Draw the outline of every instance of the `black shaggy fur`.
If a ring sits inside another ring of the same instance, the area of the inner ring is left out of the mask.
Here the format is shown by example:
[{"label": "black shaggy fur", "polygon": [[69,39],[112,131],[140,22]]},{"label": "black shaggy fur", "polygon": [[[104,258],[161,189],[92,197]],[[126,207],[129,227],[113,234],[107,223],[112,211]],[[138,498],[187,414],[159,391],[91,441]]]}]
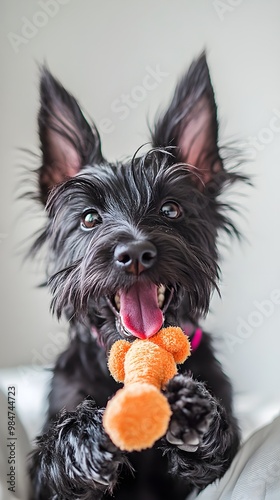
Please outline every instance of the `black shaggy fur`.
[{"label": "black shaggy fur", "polygon": [[153,448],[139,453],[125,453],[116,448],[102,427],[103,408],[118,387],[108,372],[106,358],[112,343],[123,336],[132,340],[134,331],[127,332],[115,301],[116,294],[136,290],[141,300],[141,290],[165,284],[164,325],[184,325],[188,322],[196,326],[201,316],[207,313],[212,290],[217,286],[218,273],[216,240],[218,230],[223,229],[230,233],[236,232],[219,197],[227,185],[246,178],[225,169],[218,144],[217,108],[204,53],[190,68],[177,87],[167,112],[159,117],[152,133],[152,148],[141,155],[141,149],[130,159],[123,163],[109,163],[103,158],[99,134],[95,126],[88,123],[75,100],[46,69],[42,70],[39,127],[43,163],[38,173],[40,199],[46,206],[48,221],[41,235],[33,245],[33,253],[46,243],[48,251],[47,269],[49,284],[53,296],[52,308],[58,315],[65,314],[70,323],[70,344],[58,359],[54,371],[47,421],[30,459],[33,500],[56,500],[113,498],[123,500],[183,500],[194,487],[199,491],[224,474],[236,452],[239,442],[238,428],[232,412],[232,392],[230,384],[214,356],[209,335],[205,332],[198,348],[180,369],[180,373],[167,385],[165,392],[173,411],[168,432]]}]

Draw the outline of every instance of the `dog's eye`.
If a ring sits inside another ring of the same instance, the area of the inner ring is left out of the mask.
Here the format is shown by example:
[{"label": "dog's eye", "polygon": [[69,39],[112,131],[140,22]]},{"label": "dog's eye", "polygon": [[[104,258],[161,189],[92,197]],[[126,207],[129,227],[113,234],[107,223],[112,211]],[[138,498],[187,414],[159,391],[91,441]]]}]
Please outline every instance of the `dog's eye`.
[{"label": "dog's eye", "polygon": [[171,219],[177,219],[182,214],[182,210],[180,206],[175,202],[171,201],[166,201],[162,206],[160,210],[161,215]]},{"label": "dog's eye", "polygon": [[83,213],[81,220],[81,225],[82,229],[88,230],[93,229],[96,225],[101,223],[103,221],[102,220],[99,214],[96,210],[91,209]]}]

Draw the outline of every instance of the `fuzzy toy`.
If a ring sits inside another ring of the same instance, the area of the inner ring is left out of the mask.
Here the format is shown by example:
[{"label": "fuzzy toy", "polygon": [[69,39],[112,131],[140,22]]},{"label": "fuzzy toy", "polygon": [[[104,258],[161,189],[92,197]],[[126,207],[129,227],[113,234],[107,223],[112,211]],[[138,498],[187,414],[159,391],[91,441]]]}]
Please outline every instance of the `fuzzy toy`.
[{"label": "fuzzy toy", "polygon": [[116,381],[124,383],[124,387],[118,391],[108,403],[103,418],[103,424],[106,431],[115,445],[126,451],[140,450],[151,447],[156,441],[166,433],[171,415],[171,411],[168,401],[161,391],[167,383],[177,372],[176,363],[183,363],[190,354],[190,344],[188,338],[179,327],[162,328],[156,335],[147,339],[138,339],[131,343],[125,340],[119,340],[112,346],[108,362],[109,370]]}]

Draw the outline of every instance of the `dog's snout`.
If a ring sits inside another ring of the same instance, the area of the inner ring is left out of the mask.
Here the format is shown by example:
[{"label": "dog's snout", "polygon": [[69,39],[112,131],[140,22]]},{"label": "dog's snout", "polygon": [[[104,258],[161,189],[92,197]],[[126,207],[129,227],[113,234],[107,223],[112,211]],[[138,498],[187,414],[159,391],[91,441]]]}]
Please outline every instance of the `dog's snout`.
[{"label": "dog's snout", "polygon": [[126,271],[133,274],[138,275],[144,271],[152,267],[156,261],[157,257],[157,250],[154,244],[148,241],[144,241],[136,242],[138,241],[124,244],[118,244],[116,248],[115,247],[114,257],[116,265],[122,268]]}]

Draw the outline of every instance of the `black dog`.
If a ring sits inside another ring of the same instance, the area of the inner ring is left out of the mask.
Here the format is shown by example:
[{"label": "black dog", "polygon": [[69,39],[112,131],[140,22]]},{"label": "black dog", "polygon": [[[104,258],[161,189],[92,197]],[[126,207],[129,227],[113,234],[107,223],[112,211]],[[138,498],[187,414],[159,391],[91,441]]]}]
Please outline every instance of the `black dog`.
[{"label": "black dog", "polygon": [[[214,356],[209,335],[198,330],[198,319],[208,311],[210,297],[218,277],[216,238],[219,229],[236,232],[219,197],[225,186],[246,178],[232,171],[225,170],[217,142],[218,130],[215,99],[204,53],[190,68],[177,87],[169,108],[158,120],[152,133],[152,149],[144,153],[138,150],[134,157],[123,163],[109,163],[103,158],[98,130],[85,119],[75,99],[43,68],[41,83],[41,107],[39,115],[39,131],[43,162],[38,172],[40,201],[45,204],[49,216],[47,225],[33,247],[34,252],[43,244],[47,244],[49,285],[53,295],[52,308],[58,315],[66,314],[70,325],[70,346],[58,359],[54,371],[47,423],[32,455],[30,467],[34,499],[94,499],[107,498],[143,500],[184,499],[194,487],[199,491],[224,474],[237,450],[239,442],[238,427],[232,413],[232,393],[230,384]],[[165,392],[173,411],[167,435],[151,449],[137,453],[124,453],[115,447],[102,427],[103,408],[118,387],[109,374],[106,363],[108,351],[115,340],[123,337],[130,340],[154,335],[164,325],[180,325],[193,339],[193,354],[167,386]]]}]

